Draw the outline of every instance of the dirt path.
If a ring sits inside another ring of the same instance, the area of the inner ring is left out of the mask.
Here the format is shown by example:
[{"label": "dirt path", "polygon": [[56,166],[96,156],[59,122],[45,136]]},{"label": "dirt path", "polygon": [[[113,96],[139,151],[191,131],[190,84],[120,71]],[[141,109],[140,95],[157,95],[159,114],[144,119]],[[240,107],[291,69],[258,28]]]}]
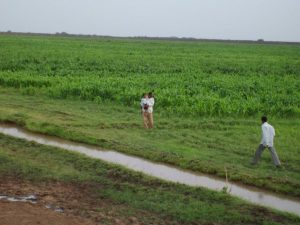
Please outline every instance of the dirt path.
[{"label": "dirt path", "polygon": [[[98,186],[91,184],[73,184],[51,183],[34,184],[9,178],[1,179],[0,188],[0,195],[19,196],[34,194],[37,198],[37,203],[11,202],[4,200],[0,200],[0,224],[5,225],[90,225],[94,224],[137,225],[148,224],[143,221],[140,221],[135,217],[122,214],[126,210],[125,206],[113,204],[107,200],[103,200],[97,196],[95,190],[101,188],[98,184]],[[63,213],[54,211],[56,207],[65,209]],[[158,222],[154,224],[172,224],[167,222]],[[50,206],[53,208],[46,208],[46,206]],[[149,217],[146,212],[144,216]]]},{"label": "dirt path", "polygon": [[55,212],[44,207],[30,203],[0,201],[0,207],[1,211],[0,218],[0,225],[33,225],[37,224],[48,225],[56,225],[60,224],[67,225],[90,225],[95,223],[89,219],[81,218],[77,216],[68,215],[60,213]]}]

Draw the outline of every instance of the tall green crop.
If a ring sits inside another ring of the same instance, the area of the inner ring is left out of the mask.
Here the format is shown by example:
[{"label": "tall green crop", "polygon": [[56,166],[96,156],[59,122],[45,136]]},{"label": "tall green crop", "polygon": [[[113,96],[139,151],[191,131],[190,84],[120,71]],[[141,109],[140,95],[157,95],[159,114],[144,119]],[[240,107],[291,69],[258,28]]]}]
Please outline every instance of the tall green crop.
[{"label": "tall green crop", "polygon": [[135,40],[131,39],[77,38],[10,36],[0,36],[0,86],[19,88],[30,94],[43,94],[57,98],[78,98],[84,100],[93,100],[98,103],[105,101],[110,101],[138,108],[140,97],[143,92],[154,90],[156,98],[156,110],[163,110],[169,113],[192,116],[252,115],[264,113],[282,116],[299,116],[300,112],[300,45],[275,45],[198,42]]}]

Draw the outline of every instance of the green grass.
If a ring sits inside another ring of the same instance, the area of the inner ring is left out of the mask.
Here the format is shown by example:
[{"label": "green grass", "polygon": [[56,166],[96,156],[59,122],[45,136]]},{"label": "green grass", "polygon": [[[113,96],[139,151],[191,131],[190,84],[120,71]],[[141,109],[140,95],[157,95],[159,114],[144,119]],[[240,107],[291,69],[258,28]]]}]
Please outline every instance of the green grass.
[{"label": "green grass", "polygon": [[88,101],[51,99],[41,96],[25,96],[12,89],[1,89],[0,94],[0,121],[14,121],[30,130],[57,136],[68,139],[97,145],[107,149],[111,149],[138,156],[159,162],[164,162],[187,169],[216,175],[225,178],[225,166],[228,172],[229,180],[237,181],[292,196],[300,196],[300,154],[298,150],[299,142],[299,119],[294,119],[290,121],[285,119],[271,118],[271,123],[275,126],[277,134],[275,140],[277,152],[283,165],[282,169],[276,169],[271,161],[271,155],[267,151],[263,153],[262,160],[258,166],[251,166],[250,161],[259,143],[261,130],[258,118],[200,118],[188,119],[157,113],[155,114],[156,128],[152,130],[143,130],[142,125],[142,119],[137,109],[107,103],[100,105]]},{"label": "green grass", "polygon": [[108,101],[127,106],[137,107],[142,93],[146,91],[154,90],[157,98],[156,110],[163,110],[168,113],[184,116],[229,116],[244,115],[249,116],[268,114],[287,117],[300,115],[300,45],[274,45],[204,42],[155,41],[145,40],[93,38],[18,36],[1,35],[0,40],[0,86],[21,88],[25,93],[38,95],[42,94],[57,98],[76,98],[95,101],[101,104]]},{"label": "green grass", "polygon": [[[0,121],[11,121],[34,131],[91,144],[191,170],[225,177],[225,167],[228,172],[229,180],[247,184],[294,197],[300,197],[300,154],[299,150],[300,106],[300,45],[246,44],[234,43],[170,41],[109,38],[90,38],[0,35]],[[272,224],[274,216],[259,208],[257,210],[223,194],[153,181],[116,168],[96,161],[54,150],[29,143],[27,147],[19,148],[22,142],[17,141],[12,150],[3,144],[0,167],[3,175],[11,174],[34,180],[53,180],[87,182],[98,182],[107,186],[99,195],[134,208],[142,208],[167,218],[171,217],[181,221],[200,221],[205,224],[210,222],[230,224]],[[283,165],[283,169],[275,169],[268,151],[264,153],[259,165],[251,167],[250,162],[260,141],[261,131],[259,117],[265,113],[276,130],[275,147]],[[142,127],[142,120],[139,110],[139,102],[142,92],[154,90],[156,98],[155,113],[155,129],[145,131]],[[284,217],[283,222],[277,220],[278,224],[292,224],[298,221]],[[27,152],[33,148],[43,148],[48,150]],[[15,142],[1,135],[0,141]],[[112,168],[106,174],[104,167]]]},{"label": "green grass", "polygon": [[182,185],[172,184],[143,176],[138,173],[129,171],[123,168],[105,163],[99,160],[89,158],[77,153],[72,153],[65,150],[39,145],[34,143],[8,137],[0,134],[0,177],[15,177],[33,182],[45,182],[86,183],[98,184],[99,188],[95,190],[99,199],[106,199],[115,204],[122,204],[122,208],[127,207],[134,214],[143,210],[154,215],[159,219],[166,221],[176,221],[179,223],[189,223],[206,224],[210,223],[227,224],[300,224],[300,218],[291,215],[274,211],[261,207],[245,203],[245,202],[221,192],[216,192],[201,188],[193,188]]}]

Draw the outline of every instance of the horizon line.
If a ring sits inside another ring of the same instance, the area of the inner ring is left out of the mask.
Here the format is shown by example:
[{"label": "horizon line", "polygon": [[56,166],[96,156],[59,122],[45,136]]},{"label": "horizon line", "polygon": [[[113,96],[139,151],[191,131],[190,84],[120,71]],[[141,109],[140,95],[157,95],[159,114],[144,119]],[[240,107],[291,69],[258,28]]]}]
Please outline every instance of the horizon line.
[{"label": "horizon line", "polygon": [[78,34],[63,32],[48,33],[32,32],[21,32],[13,31],[7,30],[9,31],[0,31],[0,34],[22,35],[26,35],[47,36],[60,36],[81,37],[110,38],[131,39],[157,40],[161,40],[182,41],[201,41],[216,42],[243,43],[265,44],[292,44],[296,45],[300,44],[300,41],[275,41],[265,40],[262,38],[256,39],[258,40],[236,39],[229,39],[207,38],[202,38],[188,37],[166,36],[116,36],[110,35],[88,34]]}]

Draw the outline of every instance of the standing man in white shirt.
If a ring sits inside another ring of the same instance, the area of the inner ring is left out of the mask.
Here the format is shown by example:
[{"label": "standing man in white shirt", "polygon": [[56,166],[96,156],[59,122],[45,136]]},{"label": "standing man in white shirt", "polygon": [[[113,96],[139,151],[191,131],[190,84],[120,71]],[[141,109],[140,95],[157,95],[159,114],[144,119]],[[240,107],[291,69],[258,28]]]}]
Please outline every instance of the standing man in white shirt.
[{"label": "standing man in white shirt", "polygon": [[147,111],[148,113],[149,128],[153,128],[154,126],[153,113],[153,109],[155,102],[153,92],[149,92],[148,95],[149,100],[148,101],[149,107]]},{"label": "standing man in white shirt", "polygon": [[268,148],[271,153],[272,159],[276,167],[280,167],[282,165],[281,164],[275,149],[273,143],[274,138],[275,134],[275,129],[268,123],[267,122],[267,118],[266,116],[262,116],[261,120],[262,122],[262,139],[261,143],[258,147],[256,151],[255,155],[251,163],[254,164],[256,164],[260,158],[262,153],[265,148]]},{"label": "standing man in white shirt", "polygon": [[149,104],[148,101],[149,101],[148,94],[144,93],[141,100],[140,104],[141,108],[141,113],[143,117],[143,120],[144,128],[147,129],[149,128],[148,115]]}]

